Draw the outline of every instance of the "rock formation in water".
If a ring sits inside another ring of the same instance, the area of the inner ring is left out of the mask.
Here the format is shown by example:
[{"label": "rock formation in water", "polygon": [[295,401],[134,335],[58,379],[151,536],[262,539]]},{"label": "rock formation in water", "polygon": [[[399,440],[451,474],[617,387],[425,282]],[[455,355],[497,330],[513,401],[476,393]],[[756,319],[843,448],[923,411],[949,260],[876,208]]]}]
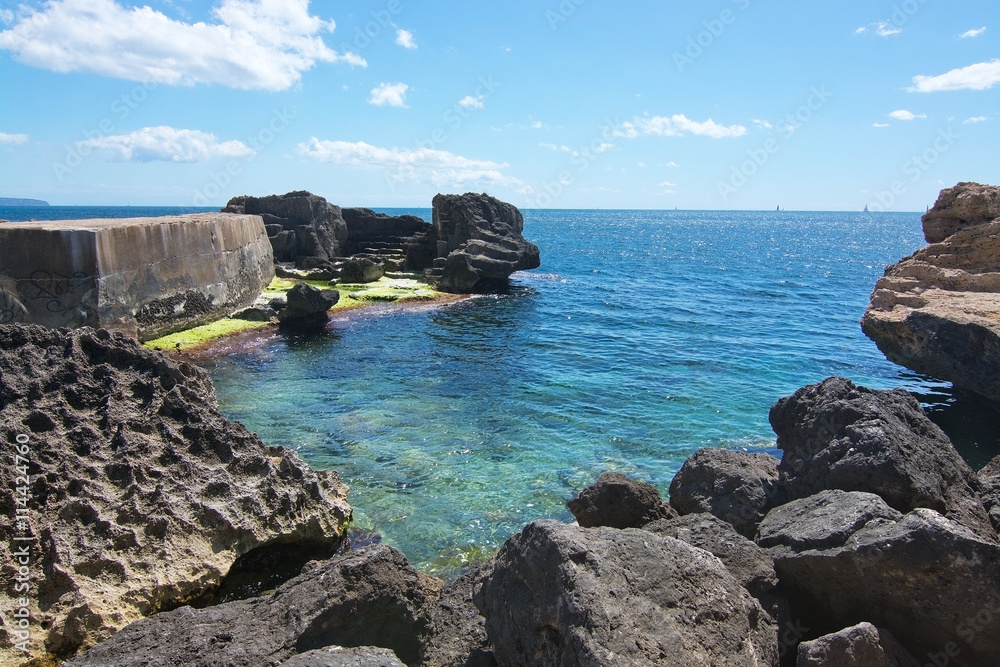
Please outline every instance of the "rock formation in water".
[{"label": "rock formation in water", "polygon": [[885,276],[877,282],[868,308],[861,322],[862,330],[890,360],[913,370],[946,380],[962,388],[1000,403],[1000,187],[960,182],[956,187],[943,190],[936,204],[923,218],[925,236],[930,245],[886,269]]},{"label": "rock formation in water", "polygon": [[305,283],[298,283],[287,293],[285,304],[277,313],[277,318],[282,328],[301,331],[322,329],[329,320],[328,311],[339,302],[340,294],[337,290],[323,290]]},{"label": "rock formation in water", "polygon": [[[23,544],[30,546],[31,651],[66,658],[144,616],[183,604],[213,591],[238,563],[252,562],[260,552],[295,554],[300,558],[330,557],[352,513],[345,500],[347,489],[333,473],[311,471],[292,451],[265,446],[257,436],[219,414],[211,381],[203,370],[142,348],[134,339],[100,330],[51,330],[33,325],[4,325],[0,327],[0,438],[8,455],[20,435],[31,481],[25,490],[28,518],[24,526],[5,521],[0,527],[0,607],[4,632],[0,634],[0,665],[20,665],[23,655],[13,648],[16,559],[11,552]],[[0,468],[0,513],[11,518],[19,506],[13,459]]]},{"label": "rock formation in water", "polygon": [[650,484],[630,479],[619,473],[608,472],[601,475],[597,482],[583,490],[578,497],[568,502],[568,507],[580,526],[585,527],[639,528],[654,521],[676,517],[676,511],[662,499],[658,490]]}]

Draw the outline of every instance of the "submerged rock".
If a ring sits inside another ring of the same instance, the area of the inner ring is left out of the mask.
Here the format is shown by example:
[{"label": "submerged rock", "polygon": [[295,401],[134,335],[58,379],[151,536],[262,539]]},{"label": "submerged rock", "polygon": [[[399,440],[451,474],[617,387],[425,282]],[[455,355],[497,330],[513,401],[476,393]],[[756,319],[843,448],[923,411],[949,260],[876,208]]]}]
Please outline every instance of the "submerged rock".
[{"label": "submerged rock", "polygon": [[877,282],[861,324],[863,332],[874,341],[889,360],[918,372],[934,376],[1000,403],[1000,187],[961,182],[953,188],[943,190],[936,204],[923,218],[926,239],[932,244],[886,269],[885,276]]},{"label": "submerged rock", "polygon": [[677,516],[676,511],[662,499],[657,488],[647,483],[630,479],[619,473],[606,472],[592,485],[583,490],[578,497],[568,502],[568,507],[581,527],[639,528],[651,522]]},{"label": "submerged rock", "polygon": [[803,498],[824,490],[863,491],[879,495],[892,507],[903,513],[919,507],[931,508],[987,539],[996,540],[996,534],[981,503],[979,480],[955,449],[945,434],[927,418],[916,399],[904,390],[876,391],[856,386],[848,380],[836,377],[800,389],[791,396],[779,400],[770,410],[770,421],[777,436],[777,445],[784,453],[779,468],[784,489],[790,498]]},{"label": "submerged rock", "polygon": [[[87,329],[55,331],[32,325],[1,325],[0,332],[0,437],[6,444],[27,438],[29,524],[33,532],[8,524],[0,528],[0,609],[14,609],[14,535],[32,534],[30,591],[33,653],[67,658],[139,618],[212,592],[238,559],[270,545],[287,544],[330,553],[352,514],[345,500],[347,489],[334,473],[310,471],[291,450],[268,447],[240,424],[228,421],[217,412],[215,394],[207,373],[193,366],[173,361],[123,335]],[[15,517],[15,466],[0,466],[0,513]],[[0,638],[0,663],[19,664],[23,655],[12,650],[11,620],[5,610]]]},{"label": "submerged rock", "polygon": [[796,667],[921,667],[921,663],[914,658],[886,629],[878,628],[867,622],[862,623],[811,641],[804,642],[799,646]]},{"label": "submerged rock", "polygon": [[533,522],[501,546],[493,569],[474,598],[483,615],[499,665],[571,665],[583,667],[612,664],[643,665],[778,665],[777,628],[760,606],[713,555],[678,540],[637,529],[585,528],[553,521]]}]

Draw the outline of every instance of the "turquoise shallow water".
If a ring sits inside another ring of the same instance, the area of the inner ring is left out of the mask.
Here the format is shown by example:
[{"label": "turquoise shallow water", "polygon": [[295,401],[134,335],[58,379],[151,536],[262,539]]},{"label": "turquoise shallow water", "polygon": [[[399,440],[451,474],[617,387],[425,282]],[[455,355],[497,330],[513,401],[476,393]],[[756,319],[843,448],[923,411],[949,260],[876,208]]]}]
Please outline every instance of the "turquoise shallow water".
[{"label": "turquoise shallow water", "polygon": [[443,308],[415,311],[388,310],[340,316],[325,335],[293,339],[276,337],[216,360],[210,367],[223,411],[261,434],[265,441],[295,449],[311,465],[337,470],[347,483],[360,530],[377,532],[421,567],[448,577],[464,562],[490,552],[528,521],[542,517],[569,518],[565,502],[607,469],[650,480],[664,491],[683,460],[703,445],[776,452],[766,412],[778,398],[835,373],[875,388],[906,387],[964,430],[972,452],[990,448],[991,425],[972,424],[952,410],[947,386],[890,365],[857,325],[882,268],[923,245],[918,214],[595,211],[527,211],[525,235],[542,249],[542,269],[516,275],[508,293],[481,297]]}]

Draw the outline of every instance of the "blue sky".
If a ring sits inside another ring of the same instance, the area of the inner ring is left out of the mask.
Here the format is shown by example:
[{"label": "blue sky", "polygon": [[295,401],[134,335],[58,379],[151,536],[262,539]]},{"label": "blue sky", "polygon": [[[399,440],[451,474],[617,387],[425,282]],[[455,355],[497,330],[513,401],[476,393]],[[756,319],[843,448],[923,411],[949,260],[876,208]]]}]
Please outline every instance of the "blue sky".
[{"label": "blue sky", "polygon": [[0,0],[0,196],[41,198],[56,204],[223,205],[231,196],[308,189],[344,206],[427,207],[436,192],[484,191],[525,208],[647,208],[857,210],[863,207],[910,212],[932,204],[940,189],[967,180],[1000,184],[1000,5],[994,0],[693,1],[595,0],[377,0],[150,0],[146,4],[117,0]]}]

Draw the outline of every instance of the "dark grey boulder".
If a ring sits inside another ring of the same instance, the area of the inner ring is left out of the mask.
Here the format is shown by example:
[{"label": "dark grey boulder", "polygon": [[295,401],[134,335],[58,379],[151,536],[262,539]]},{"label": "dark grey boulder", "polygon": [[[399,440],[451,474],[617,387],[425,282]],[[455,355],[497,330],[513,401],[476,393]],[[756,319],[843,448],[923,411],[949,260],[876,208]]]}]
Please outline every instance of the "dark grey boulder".
[{"label": "dark grey boulder", "polygon": [[287,328],[302,329],[322,327],[328,322],[328,312],[339,300],[339,292],[335,290],[322,290],[306,283],[298,283],[286,294],[286,304],[278,313],[277,317],[281,326]]},{"label": "dark grey boulder", "polygon": [[799,644],[796,667],[921,667],[921,663],[914,658],[892,635],[888,630],[878,628],[867,622],[863,622],[849,628]]},{"label": "dark grey boulder", "polygon": [[769,455],[738,452],[714,448],[703,448],[687,459],[670,484],[670,504],[682,515],[703,512],[708,512],[732,525],[741,535],[752,539],[760,522],[771,508],[785,501],[778,477],[778,461]]},{"label": "dark grey boulder", "polygon": [[900,513],[923,507],[933,509],[985,538],[996,540],[996,533],[987,516],[980,495],[980,482],[940,429],[927,418],[916,399],[904,390],[876,391],[856,386],[849,380],[835,377],[800,389],[771,407],[770,422],[777,436],[777,445],[784,453],[779,469],[783,486],[790,498],[803,498],[828,489],[876,493]]},{"label": "dark grey boulder", "polygon": [[553,521],[531,523],[505,543],[498,552],[494,569],[474,597],[486,620],[486,627],[499,665],[560,665],[579,667],[615,664],[630,665],[777,665],[777,628],[760,606],[712,554],[680,541],[638,529],[585,528]]},{"label": "dark grey boulder", "polygon": [[979,471],[978,475],[981,485],[981,495],[985,509],[995,530],[1000,532],[1000,455],[992,460],[989,464]]},{"label": "dark grey boulder", "polygon": [[[775,566],[796,617],[815,634],[823,634],[865,620],[888,630],[915,656],[939,656],[953,667],[978,667],[1000,663],[1000,545],[983,539],[930,509],[919,508],[899,518],[887,506],[876,512],[857,512],[858,493],[826,495],[845,505],[843,512],[827,511],[824,518],[832,518],[837,525],[849,525],[840,517],[853,517],[857,532],[838,531],[836,541],[817,537],[802,539],[802,535],[820,536],[823,516],[804,510],[798,523],[794,519],[798,503],[811,502],[807,498],[772,511],[761,527],[761,542],[769,544]],[[786,513],[779,530],[771,530],[772,514]]]},{"label": "dark grey boulder", "polygon": [[570,500],[567,505],[581,527],[639,528],[650,522],[678,516],[676,511],[663,500],[657,488],[645,482],[630,479],[619,473],[613,472],[606,472],[593,484],[584,489],[577,498]]},{"label": "dark grey boulder", "polygon": [[371,259],[362,257],[352,257],[344,262],[341,267],[339,281],[342,283],[368,283],[377,281],[384,276],[385,272],[384,266]]},{"label": "dark grey boulder", "polygon": [[406,667],[391,650],[374,647],[367,647],[347,648],[334,646],[314,650],[297,655],[282,663],[279,667]]},{"label": "dark grey boulder", "polygon": [[485,620],[473,602],[474,591],[479,587],[492,570],[492,561],[488,561],[465,573],[444,590],[438,603],[429,608],[428,613],[431,624],[431,634],[425,645],[422,666],[427,667],[491,667],[496,664],[486,632]]},{"label": "dark grey boulder", "polygon": [[222,604],[200,610],[184,607],[137,621],[68,664],[73,667],[172,667],[184,664],[205,667],[255,667],[283,662],[294,655],[333,645],[350,647],[373,646],[390,649],[407,665],[419,662],[430,629],[425,610],[437,601],[442,583],[414,570],[399,551],[379,543],[303,569],[304,573],[280,586],[272,595]]}]

